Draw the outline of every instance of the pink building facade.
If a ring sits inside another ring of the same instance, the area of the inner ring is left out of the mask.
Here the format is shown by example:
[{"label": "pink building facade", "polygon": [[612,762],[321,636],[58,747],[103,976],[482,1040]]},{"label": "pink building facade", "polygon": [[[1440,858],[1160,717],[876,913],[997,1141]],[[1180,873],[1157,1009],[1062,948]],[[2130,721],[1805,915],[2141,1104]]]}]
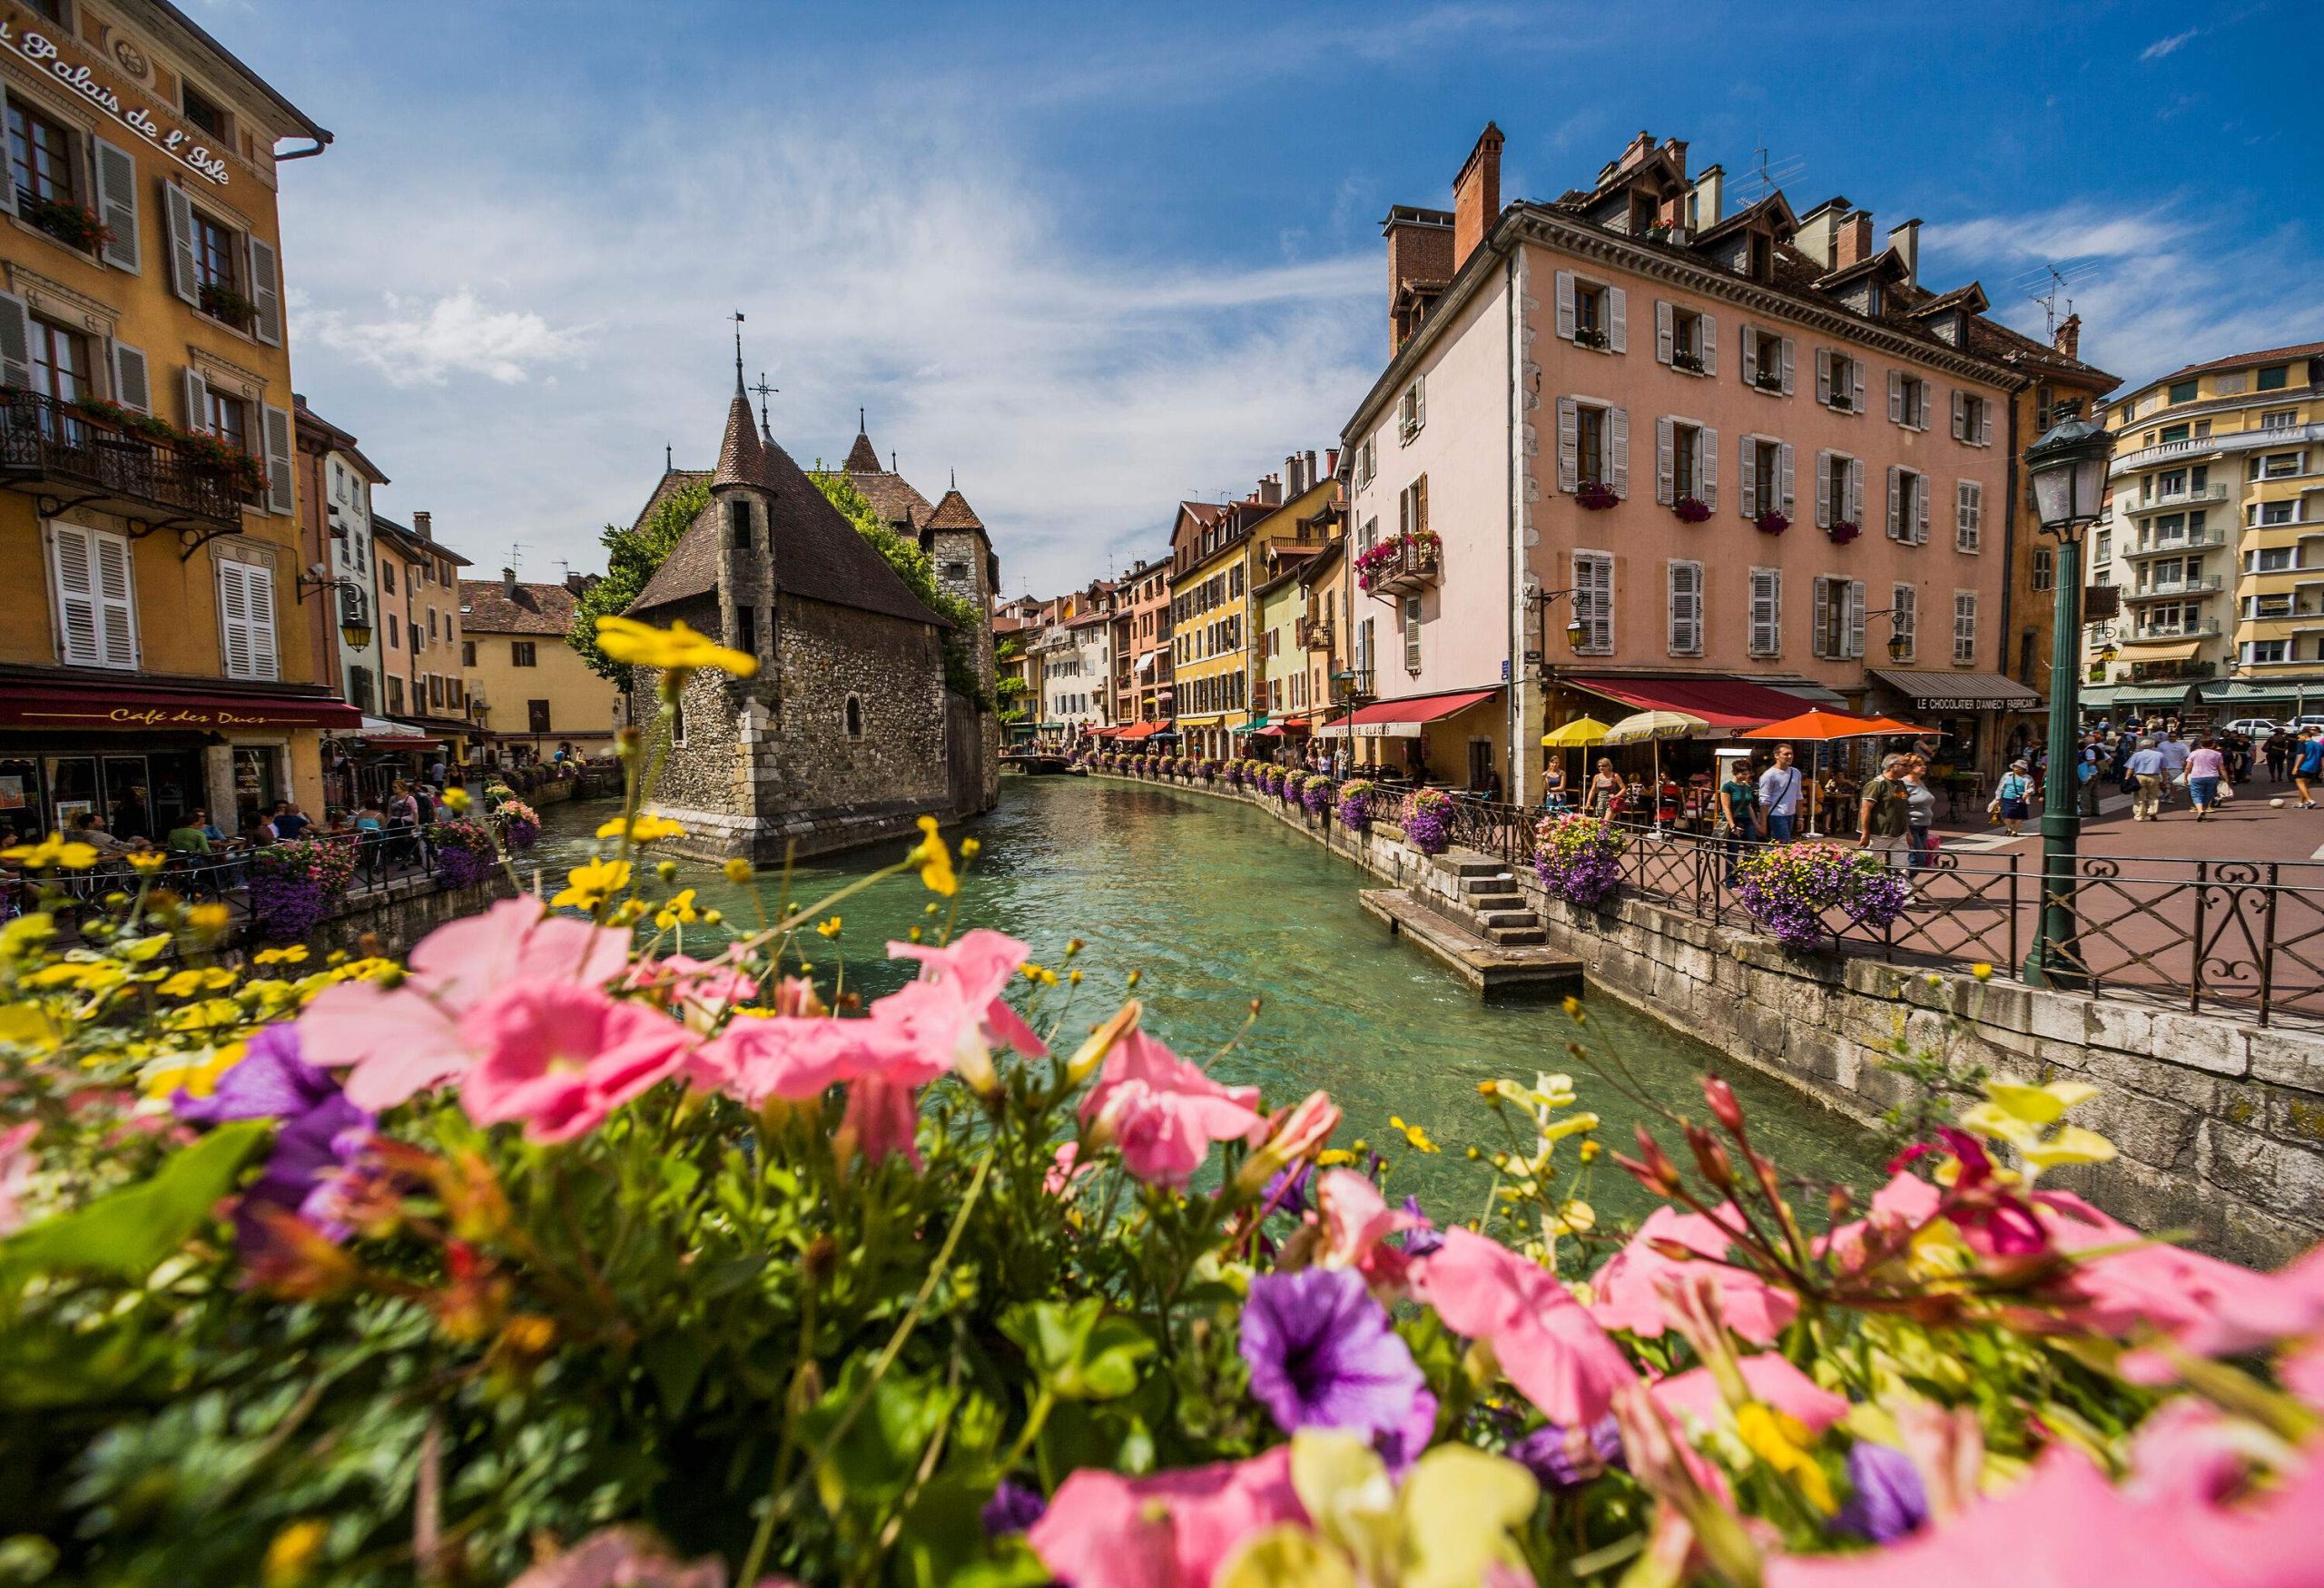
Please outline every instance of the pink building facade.
[{"label": "pink building facade", "polygon": [[1983,296],[1974,285],[1939,295],[1917,282],[1917,222],[1896,228],[1875,248],[1870,216],[1837,198],[1799,219],[1778,192],[1725,214],[1718,168],[1689,177],[1685,145],[1640,136],[1590,189],[1548,203],[1498,203],[1499,133],[1490,127],[1457,181],[1453,212],[1398,209],[1388,220],[1393,359],[1343,433],[1357,579],[1349,616],[1360,686],[1374,705],[1358,715],[1359,756],[1529,801],[1538,796],[1541,732],[1574,715],[1618,716],[1642,705],[1711,701],[1705,716],[1767,717],[1820,705],[1904,712],[1943,701],[1963,761],[1990,762],[1993,713],[2026,704],[2024,688],[2001,676],[2015,521],[2010,396],[2024,378],[1968,350]]}]

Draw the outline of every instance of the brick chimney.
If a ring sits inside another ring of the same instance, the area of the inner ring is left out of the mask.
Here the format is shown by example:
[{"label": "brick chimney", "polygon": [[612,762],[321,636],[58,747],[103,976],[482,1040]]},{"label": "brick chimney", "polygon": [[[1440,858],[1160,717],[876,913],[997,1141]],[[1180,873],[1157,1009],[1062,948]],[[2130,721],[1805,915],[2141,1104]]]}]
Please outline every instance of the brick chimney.
[{"label": "brick chimney", "polygon": [[1862,262],[1872,256],[1873,216],[1869,211],[1856,211],[1841,221],[1836,229],[1832,269],[1838,270]]},{"label": "brick chimney", "polygon": [[589,587],[589,576],[577,571],[568,570],[565,577],[564,584],[567,590],[577,597],[586,594]]},{"label": "brick chimney", "polygon": [[517,582],[515,569],[505,567],[501,571],[504,597],[514,599]]},{"label": "brick chimney", "polygon": [[1454,181],[1454,212],[1452,269],[1455,273],[1480,244],[1501,212],[1500,164],[1504,138],[1496,124],[1489,122]]},{"label": "brick chimney", "polygon": [[1453,216],[1448,212],[1397,204],[1391,209],[1382,226],[1387,243],[1392,356],[1418,326],[1418,305],[1404,301],[1408,282],[1443,283],[1453,275]]},{"label": "brick chimney", "polygon": [[1281,506],[1283,498],[1282,482],[1279,477],[1271,475],[1261,478],[1255,495],[1255,499],[1258,505],[1268,507]]},{"label": "brick chimney", "polygon": [[411,516],[413,531],[423,540],[432,541],[432,514],[428,511],[415,511]]},{"label": "brick chimney", "polygon": [[1303,492],[1305,488],[1303,481],[1301,455],[1295,452],[1285,456],[1284,473],[1285,498],[1295,498]]},{"label": "brick chimney", "polygon": [[2079,360],[2079,338],[2082,323],[2078,313],[2070,313],[2056,328],[2053,340],[2053,350],[2068,359]]},{"label": "brick chimney", "polygon": [[1334,448],[1325,450],[1324,457],[1324,472],[1325,477],[1336,477],[1339,471],[1340,449]]}]

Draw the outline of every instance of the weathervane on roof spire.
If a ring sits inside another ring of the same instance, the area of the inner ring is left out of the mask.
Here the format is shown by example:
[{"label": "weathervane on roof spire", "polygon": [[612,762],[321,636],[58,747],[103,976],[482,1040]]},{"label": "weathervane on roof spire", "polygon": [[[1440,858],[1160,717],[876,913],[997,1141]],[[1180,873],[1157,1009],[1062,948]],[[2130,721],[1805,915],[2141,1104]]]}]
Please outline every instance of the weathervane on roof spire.
[{"label": "weathervane on roof spire", "polygon": [[736,327],[734,333],[737,387],[738,395],[745,390],[741,329],[745,318],[743,311],[737,311],[731,317]]},{"label": "weathervane on roof spire", "polygon": [[754,386],[748,389],[759,396],[763,436],[772,438],[768,419],[766,399],[768,395],[779,393],[780,389],[773,388],[768,383],[765,373],[762,370],[759,382]]}]

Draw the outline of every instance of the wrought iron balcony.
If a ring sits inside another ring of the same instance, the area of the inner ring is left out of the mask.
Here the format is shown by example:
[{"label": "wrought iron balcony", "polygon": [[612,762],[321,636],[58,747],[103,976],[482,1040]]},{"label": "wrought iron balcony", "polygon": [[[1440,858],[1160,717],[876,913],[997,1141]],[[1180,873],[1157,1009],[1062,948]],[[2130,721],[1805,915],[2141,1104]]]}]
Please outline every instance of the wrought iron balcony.
[{"label": "wrought iron balcony", "polygon": [[1398,536],[1359,556],[1354,566],[1367,593],[1375,597],[1396,597],[1435,583],[1441,572],[1442,547],[1436,535],[1423,531]]},{"label": "wrought iron balcony", "polygon": [[1301,616],[1295,622],[1295,641],[1300,647],[1309,650],[1330,650],[1333,637],[1333,625],[1330,616]]},{"label": "wrought iron balcony", "polygon": [[0,482],[38,493],[44,514],[54,515],[74,506],[87,506],[145,523],[145,533],[169,527],[192,544],[241,528],[245,482],[233,469],[180,443],[146,435],[57,399],[17,389],[0,389]]}]

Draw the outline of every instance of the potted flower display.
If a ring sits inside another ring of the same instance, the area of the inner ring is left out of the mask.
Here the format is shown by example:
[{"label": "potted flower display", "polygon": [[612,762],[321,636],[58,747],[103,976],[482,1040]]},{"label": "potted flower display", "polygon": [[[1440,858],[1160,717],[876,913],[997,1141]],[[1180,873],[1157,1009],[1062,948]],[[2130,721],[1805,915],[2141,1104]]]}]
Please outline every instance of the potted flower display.
[{"label": "potted flower display", "polygon": [[33,198],[25,202],[20,211],[20,218],[74,249],[94,254],[113,241],[115,235],[94,209],[63,198]]},{"label": "potted flower display", "polygon": [[1610,485],[1600,480],[1588,479],[1581,482],[1575,492],[1575,499],[1581,508],[1590,510],[1606,510],[1619,504],[1621,498]]},{"label": "potted flower display", "polygon": [[300,839],[266,846],[254,853],[248,887],[252,920],[259,933],[275,942],[289,942],[304,938],[337,912],[355,871],[355,856],[350,844],[334,840]]},{"label": "potted flower display", "polygon": [[1423,854],[1432,856],[1443,853],[1450,845],[1452,801],[1449,794],[1438,789],[1420,789],[1406,796],[1400,823],[1408,842]]},{"label": "potted flower display", "polygon": [[510,849],[519,851],[531,849],[537,841],[541,828],[540,820],[534,808],[512,796],[490,804],[490,817],[492,825]]},{"label": "potted flower display", "polygon": [[1373,819],[1373,804],[1377,796],[1377,785],[1369,779],[1353,778],[1339,786],[1339,802],[1336,813],[1337,818],[1343,827],[1358,833],[1367,832]]},{"label": "potted flower display", "polygon": [[1833,521],[1827,531],[1828,539],[1836,546],[1844,546],[1857,538],[1861,532],[1861,526],[1852,519],[1838,518]]},{"label": "potted flower display", "polygon": [[1544,886],[1552,896],[1594,909],[1610,900],[1621,886],[1620,858],[1630,843],[1616,824],[1587,814],[1570,814],[1544,817],[1535,830],[1536,870]]},{"label": "potted flower display", "polygon": [[1381,577],[1406,560],[1418,568],[1433,568],[1441,551],[1442,538],[1435,531],[1424,528],[1393,535],[1356,556],[1354,564],[1360,588],[1368,594]]},{"label": "potted flower display", "polygon": [[1791,519],[1787,515],[1777,509],[1769,509],[1756,516],[1753,520],[1755,527],[1763,533],[1770,535],[1781,535],[1791,526]]},{"label": "potted flower display", "polygon": [[1680,495],[1674,502],[1672,508],[1675,516],[1683,523],[1696,524],[1707,521],[1712,515],[1712,509],[1708,503],[1692,495]]},{"label": "potted flower display", "polygon": [[1300,794],[1302,807],[1310,818],[1322,816],[1330,807],[1334,791],[1332,780],[1320,771],[1305,774]]},{"label": "potted flower display", "polygon": [[1807,951],[1824,946],[1829,934],[1826,915],[1834,909],[1841,910],[1854,924],[1883,932],[1903,914],[1912,897],[1906,877],[1886,866],[1884,857],[1867,851],[1810,841],[1759,847],[1748,854],[1736,866],[1734,893],[1748,914],[1789,950]]},{"label": "potted flower display", "polygon": [[490,828],[468,817],[438,822],[429,830],[436,853],[435,877],[439,885],[451,890],[477,885],[491,875],[498,863],[498,853]]}]

